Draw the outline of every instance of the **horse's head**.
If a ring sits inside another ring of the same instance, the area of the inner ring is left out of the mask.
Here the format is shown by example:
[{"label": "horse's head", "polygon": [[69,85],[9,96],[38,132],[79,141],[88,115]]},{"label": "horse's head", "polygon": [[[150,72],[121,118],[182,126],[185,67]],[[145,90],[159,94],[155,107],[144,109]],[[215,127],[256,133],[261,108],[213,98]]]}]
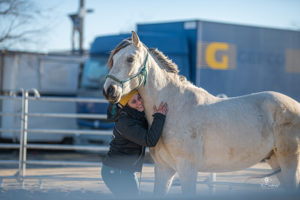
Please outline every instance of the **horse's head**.
[{"label": "horse's head", "polygon": [[122,96],[127,94],[131,91],[138,88],[145,83],[146,79],[147,71],[146,66],[148,58],[148,52],[146,47],[140,41],[138,35],[132,30],[132,37],[128,39],[123,40],[111,53],[108,63],[110,70],[103,87],[103,94],[108,101],[114,103],[119,102]]}]

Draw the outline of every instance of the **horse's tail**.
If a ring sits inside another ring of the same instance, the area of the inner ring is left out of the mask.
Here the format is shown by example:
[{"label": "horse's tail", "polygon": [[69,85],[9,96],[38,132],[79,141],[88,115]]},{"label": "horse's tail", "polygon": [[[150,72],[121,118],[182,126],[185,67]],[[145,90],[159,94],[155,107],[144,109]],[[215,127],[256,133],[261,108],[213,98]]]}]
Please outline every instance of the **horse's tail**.
[{"label": "horse's tail", "polygon": [[263,175],[254,176],[247,178],[249,179],[253,179],[264,178],[272,176],[281,172],[281,168],[278,168],[278,169],[271,173]]},{"label": "horse's tail", "polygon": [[248,177],[245,182],[247,182],[252,179],[261,179],[272,176],[276,174],[281,172],[281,168],[278,168],[278,169],[271,173],[262,175]]}]

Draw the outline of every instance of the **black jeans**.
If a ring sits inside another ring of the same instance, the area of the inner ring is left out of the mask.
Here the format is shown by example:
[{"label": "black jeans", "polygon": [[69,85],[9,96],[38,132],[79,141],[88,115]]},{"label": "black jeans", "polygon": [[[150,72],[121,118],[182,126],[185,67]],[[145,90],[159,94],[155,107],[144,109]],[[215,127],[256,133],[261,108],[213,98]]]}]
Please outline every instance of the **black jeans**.
[{"label": "black jeans", "polygon": [[115,196],[120,197],[134,197],[139,195],[138,184],[138,180],[135,172],[131,172],[126,170],[122,170],[103,165],[102,168],[101,172],[102,178],[104,182],[109,189]]}]

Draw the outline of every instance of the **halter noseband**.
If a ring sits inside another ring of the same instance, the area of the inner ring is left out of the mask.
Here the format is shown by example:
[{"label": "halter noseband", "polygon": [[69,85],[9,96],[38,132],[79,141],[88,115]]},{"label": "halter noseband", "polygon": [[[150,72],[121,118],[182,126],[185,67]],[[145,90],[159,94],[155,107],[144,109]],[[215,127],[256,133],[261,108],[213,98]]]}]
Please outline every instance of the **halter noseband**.
[{"label": "halter noseband", "polygon": [[[112,75],[108,75],[107,74],[106,79],[109,78],[115,81],[120,84],[121,84],[122,90],[123,92],[123,88],[124,84],[125,83],[137,77],[145,77],[144,78],[144,86],[145,86],[147,79],[147,71],[146,66],[148,58],[149,53],[147,51],[147,54],[144,65],[140,72],[135,75],[130,77],[125,80],[121,80],[116,77]],[[142,84],[142,82],[141,78],[139,78],[139,85],[134,89],[138,89]]]}]

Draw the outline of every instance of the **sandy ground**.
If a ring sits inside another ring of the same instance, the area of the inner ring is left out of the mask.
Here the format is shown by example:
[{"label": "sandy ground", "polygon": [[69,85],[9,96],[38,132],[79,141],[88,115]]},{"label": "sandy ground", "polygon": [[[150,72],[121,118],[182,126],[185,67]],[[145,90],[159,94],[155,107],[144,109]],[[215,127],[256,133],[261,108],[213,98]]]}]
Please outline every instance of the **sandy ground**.
[{"label": "sandy ground", "polygon": [[[99,161],[99,166],[93,167],[77,167],[57,166],[53,167],[45,166],[29,166],[26,170],[26,175],[23,179],[18,177],[17,165],[0,165],[0,200],[19,199],[25,200],[38,199],[46,200],[55,199],[73,200],[80,199],[111,199],[114,197],[106,187],[101,177],[100,171],[101,169],[101,164]],[[279,184],[276,177],[252,179],[248,178],[257,175],[266,174],[272,172],[269,166],[263,162],[244,170],[227,173],[220,173],[216,174],[216,180],[213,185],[208,185],[210,173],[198,173],[197,186],[197,197],[205,197],[205,199],[225,199],[228,195],[237,194],[243,194],[243,199],[257,193],[266,192],[270,195],[281,190],[277,188]],[[148,199],[154,198],[151,196],[154,184],[154,164],[145,164],[143,170],[140,187],[141,197]],[[165,198],[174,199],[182,199],[179,180],[176,175],[169,193]],[[281,199],[279,194],[270,198],[265,197],[261,199]],[[242,196],[238,196],[238,200]]]},{"label": "sandy ground", "polygon": [[[12,169],[8,168],[4,169],[0,169],[0,199],[53,199],[58,197],[62,199],[95,199],[112,198],[112,196],[102,180],[100,173],[101,164],[99,167],[56,167],[30,168],[26,170],[26,176],[21,180],[17,175],[17,169]],[[258,164],[251,168],[233,173],[220,173],[216,175],[215,188],[209,187],[208,182],[210,174],[204,173],[198,173],[197,190],[198,195],[208,195],[213,192],[216,194],[224,192],[226,193],[238,191],[260,191],[273,190],[277,188],[278,182],[276,178],[247,180],[247,178],[256,174],[264,174],[272,171],[264,164]],[[145,164],[143,170],[140,188],[141,188],[141,195],[144,197],[150,198],[154,183],[154,166],[151,164]],[[167,197],[176,197],[176,195],[180,195],[180,182],[176,176],[174,182]]]}]

